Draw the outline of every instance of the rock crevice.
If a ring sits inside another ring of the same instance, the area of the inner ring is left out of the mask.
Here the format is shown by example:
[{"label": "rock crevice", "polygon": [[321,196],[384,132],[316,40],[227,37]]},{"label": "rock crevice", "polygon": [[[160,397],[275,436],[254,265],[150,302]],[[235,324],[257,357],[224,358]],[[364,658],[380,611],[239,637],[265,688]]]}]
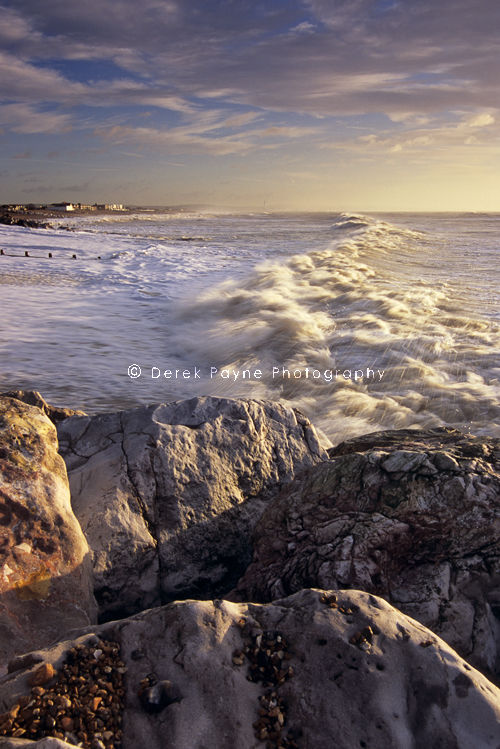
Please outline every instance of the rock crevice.
[{"label": "rock crevice", "polygon": [[490,673],[498,673],[500,648],[500,622],[497,617],[500,574],[500,441],[470,437],[448,429],[425,431],[407,430],[368,435],[330,450],[330,461],[307,470],[267,508],[254,533],[254,559],[238,585],[235,596],[248,600],[268,601],[308,586],[359,588],[379,594],[438,633],[467,658]]},{"label": "rock crevice", "polygon": [[271,498],[300,471],[328,458],[307,418],[290,409],[272,403],[206,397],[92,417],[73,417],[59,424],[60,447],[67,464],[75,514],[84,528],[93,551],[97,596],[103,618],[115,617],[177,598],[215,596],[231,589],[251,558],[251,531]]}]

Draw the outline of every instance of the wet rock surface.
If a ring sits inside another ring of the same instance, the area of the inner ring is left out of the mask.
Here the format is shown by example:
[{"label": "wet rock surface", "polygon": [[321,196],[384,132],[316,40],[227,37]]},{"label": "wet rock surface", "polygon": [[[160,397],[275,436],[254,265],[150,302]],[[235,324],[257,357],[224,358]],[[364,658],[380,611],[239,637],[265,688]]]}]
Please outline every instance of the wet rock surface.
[{"label": "wet rock surface", "polygon": [[55,426],[40,409],[14,398],[0,397],[0,673],[13,654],[42,646],[62,636],[69,629],[91,623],[97,615],[92,590],[92,573],[87,542],[72,512],[66,470],[63,460],[57,453],[57,439]]},{"label": "wet rock surface", "polygon": [[498,673],[500,644],[500,440],[470,437],[450,429],[436,429],[428,431],[406,430],[363,436],[330,450],[331,460],[306,471],[267,508],[254,533],[254,560],[239,583],[234,597],[246,600],[269,601],[309,586],[357,588],[382,595],[404,612],[419,620],[479,667],[491,673]]},{"label": "wet rock surface", "polygon": [[103,619],[121,616],[177,598],[216,596],[231,589],[251,559],[250,533],[271,497],[299,471],[327,458],[310,423],[298,412],[273,403],[206,397],[112,414],[67,419],[59,425],[60,447],[68,468],[74,510],[92,549],[97,597]]},{"label": "wet rock surface", "polygon": [[[8,713],[23,696],[30,695],[29,678],[42,663],[51,663],[58,674],[68,654],[79,646],[97,650],[109,639],[118,644],[125,674],[122,749],[189,749],[205,747],[255,749],[259,746],[328,749],[334,745],[340,749],[432,746],[497,749],[500,714],[500,691],[427,629],[373,595],[356,591],[304,590],[292,596],[267,605],[237,604],[221,600],[176,602],[118,622],[107,623],[76,638],[31,655],[0,682],[0,710]],[[146,709],[140,695],[146,681],[177,689],[178,698],[153,711]],[[280,672],[291,664],[293,673],[281,682]],[[90,677],[81,683],[87,689],[93,682]]]}]

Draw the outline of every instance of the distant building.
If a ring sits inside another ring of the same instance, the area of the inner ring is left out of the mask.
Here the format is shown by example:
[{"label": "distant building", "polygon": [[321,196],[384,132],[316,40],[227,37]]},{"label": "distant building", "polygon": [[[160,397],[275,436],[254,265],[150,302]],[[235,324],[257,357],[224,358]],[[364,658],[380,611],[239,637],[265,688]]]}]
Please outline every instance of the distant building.
[{"label": "distant building", "polygon": [[122,210],[124,209],[122,204],[97,204],[96,206],[97,210],[113,211]]},{"label": "distant building", "polygon": [[95,211],[97,208],[96,204],[91,205],[78,203],[77,205],[76,203],[76,208],[79,210],[91,211]]},{"label": "distant building", "polygon": [[51,204],[49,207],[51,210],[66,211],[66,212],[75,210],[75,206],[71,203],[58,203],[56,204]]}]

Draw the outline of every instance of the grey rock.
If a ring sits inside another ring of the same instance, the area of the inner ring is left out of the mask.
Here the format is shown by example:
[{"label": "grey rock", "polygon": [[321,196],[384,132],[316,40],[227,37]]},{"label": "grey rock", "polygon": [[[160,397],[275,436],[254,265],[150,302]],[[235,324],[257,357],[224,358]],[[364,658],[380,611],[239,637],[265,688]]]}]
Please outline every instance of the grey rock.
[{"label": "grey rock", "polygon": [[139,693],[141,703],[146,712],[153,713],[159,713],[169,705],[181,701],[182,695],[172,682],[168,680],[161,680],[152,686],[145,689]]},{"label": "grey rock", "polygon": [[112,414],[65,419],[59,426],[59,440],[69,473],[73,507],[92,549],[97,596],[102,618],[121,616],[170,600],[188,597],[213,597],[231,589],[251,559],[250,533],[268,502],[299,471],[327,458],[309,421],[298,412],[273,403],[206,397]]},{"label": "grey rock", "polygon": [[395,450],[381,463],[385,471],[392,473],[401,471],[406,473],[417,469],[424,463],[428,462],[425,453],[420,453],[416,451],[400,450]]},{"label": "grey rock", "polygon": [[66,630],[96,621],[96,610],[88,545],[71,508],[69,487],[64,462],[57,452],[57,438],[55,426],[40,409],[13,398],[0,396],[0,671],[14,654],[42,646],[62,636]]},{"label": "grey rock", "polygon": [[[294,732],[301,747],[352,749],[363,745],[372,749],[431,747],[453,747],[457,749],[497,749],[500,718],[500,691],[426,628],[402,614],[382,599],[359,591],[328,592],[306,590],[268,605],[237,604],[221,600],[178,602],[144,612],[124,621],[108,623],[37,655],[58,669],[68,649],[96,634],[119,641],[127,673],[122,749],[189,749],[205,747],[255,749],[263,744],[255,738],[254,723],[259,720],[260,697],[270,690],[261,683],[248,680],[250,660],[240,654],[247,637],[260,645],[270,636],[286,641],[291,659],[284,662],[293,672],[275,692],[286,706],[283,735]],[[145,711],[139,697],[140,684],[150,673],[160,681],[169,680],[184,696],[155,714]],[[0,710],[10,709],[18,697],[27,693],[28,669],[11,674],[0,681]]]},{"label": "grey rock", "polygon": [[331,461],[309,469],[270,504],[255,530],[254,559],[231,597],[240,600],[268,601],[310,586],[356,588],[379,594],[441,636],[463,656],[490,673],[499,673],[500,642],[500,440],[465,436],[453,430],[436,429],[428,431],[405,430],[362,436],[330,450]]}]

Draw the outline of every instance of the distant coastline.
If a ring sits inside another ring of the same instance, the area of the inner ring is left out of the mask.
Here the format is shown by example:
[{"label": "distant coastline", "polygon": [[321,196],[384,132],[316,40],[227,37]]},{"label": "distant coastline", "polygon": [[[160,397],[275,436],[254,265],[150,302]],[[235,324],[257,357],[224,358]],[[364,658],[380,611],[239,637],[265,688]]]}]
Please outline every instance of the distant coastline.
[{"label": "distant coastline", "polygon": [[117,214],[127,214],[130,209],[120,204],[94,204],[68,203],[64,202],[49,204],[4,204],[0,206],[0,224],[23,226],[29,228],[55,228],[50,224],[50,220],[90,215]]}]

